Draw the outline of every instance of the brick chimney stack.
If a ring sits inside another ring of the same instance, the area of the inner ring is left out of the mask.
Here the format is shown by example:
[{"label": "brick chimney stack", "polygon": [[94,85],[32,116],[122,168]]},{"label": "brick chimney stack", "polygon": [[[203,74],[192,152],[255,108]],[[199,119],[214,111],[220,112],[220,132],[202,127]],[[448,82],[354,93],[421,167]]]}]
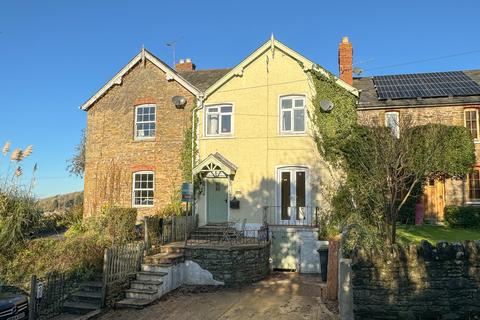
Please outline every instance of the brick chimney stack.
[{"label": "brick chimney stack", "polygon": [[339,73],[339,78],[347,83],[351,85],[353,84],[353,49],[352,45],[349,41],[348,37],[342,37],[342,42],[340,43],[338,51]]},{"label": "brick chimney stack", "polygon": [[196,67],[193,63],[190,58],[186,58],[188,59],[180,59],[178,63],[176,64],[175,69],[178,71],[194,71]]}]

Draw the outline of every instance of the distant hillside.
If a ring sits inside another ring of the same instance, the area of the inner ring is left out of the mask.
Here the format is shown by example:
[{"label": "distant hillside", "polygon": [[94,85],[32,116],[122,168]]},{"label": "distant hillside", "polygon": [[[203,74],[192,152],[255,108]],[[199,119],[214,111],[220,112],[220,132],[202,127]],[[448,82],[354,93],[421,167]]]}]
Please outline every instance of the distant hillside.
[{"label": "distant hillside", "polygon": [[63,211],[76,205],[79,205],[83,203],[83,190],[78,192],[74,192],[65,194],[56,195],[51,197],[45,198],[39,200],[39,206],[44,212]]}]

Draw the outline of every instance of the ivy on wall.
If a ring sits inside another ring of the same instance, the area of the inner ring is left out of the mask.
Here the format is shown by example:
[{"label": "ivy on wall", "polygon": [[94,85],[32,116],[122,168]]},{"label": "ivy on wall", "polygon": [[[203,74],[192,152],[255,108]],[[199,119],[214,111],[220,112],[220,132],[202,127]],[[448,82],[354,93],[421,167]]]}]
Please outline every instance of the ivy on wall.
[{"label": "ivy on wall", "polygon": [[[336,83],[336,78],[330,73],[324,74],[318,71],[312,71],[311,73],[316,94],[313,98],[314,112],[314,121],[317,131],[316,140],[318,149],[323,158],[334,165],[338,165],[342,157],[342,153],[341,149],[343,141],[350,135],[355,128],[357,123],[356,104],[356,97],[345,89]],[[334,103],[334,108],[329,112],[324,112],[320,107],[321,100],[326,100]]]},{"label": "ivy on wall", "polygon": [[[180,167],[182,174],[182,178],[184,182],[192,182],[192,159],[195,159],[197,154],[196,136],[197,118],[195,115],[193,118],[193,123],[190,123],[188,127],[184,129],[183,143],[181,152],[181,156]],[[195,107],[196,106],[190,108],[192,113]]]}]

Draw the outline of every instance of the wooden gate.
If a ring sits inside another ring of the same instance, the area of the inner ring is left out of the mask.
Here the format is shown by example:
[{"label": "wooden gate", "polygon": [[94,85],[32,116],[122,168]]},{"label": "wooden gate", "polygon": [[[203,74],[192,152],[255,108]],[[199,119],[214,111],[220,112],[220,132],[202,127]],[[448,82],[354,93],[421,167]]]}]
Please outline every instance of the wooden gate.
[{"label": "wooden gate", "polygon": [[432,179],[428,181],[427,186],[425,186],[423,198],[424,201],[425,219],[432,221],[444,221],[445,195],[445,181],[442,179]]}]

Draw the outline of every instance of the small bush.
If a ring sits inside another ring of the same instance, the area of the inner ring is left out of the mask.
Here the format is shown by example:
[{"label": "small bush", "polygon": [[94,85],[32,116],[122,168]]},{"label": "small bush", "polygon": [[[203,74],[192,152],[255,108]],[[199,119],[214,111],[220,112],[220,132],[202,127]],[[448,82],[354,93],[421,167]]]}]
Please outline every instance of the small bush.
[{"label": "small bush", "polygon": [[470,228],[476,228],[480,227],[480,207],[468,206],[452,206],[454,205],[445,207],[445,219],[449,226],[453,227]]},{"label": "small bush", "polygon": [[40,213],[38,209],[36,200],[33,197],[26,193],[18,191],[16,194],[0,193],[0,253],[6,255],[13,255],[17,249],[22,247],[22,246],[32,232],[40,217]]},{"label": "small bush", "polygon": [[112,244],[119,244],[127,242],[133,240],[135,237],[135,226],[137,218],[137,210],[133,208],[124,208],[113,206],[109,206],[104,209],[104,214],[106,221],[107,232]]}]

